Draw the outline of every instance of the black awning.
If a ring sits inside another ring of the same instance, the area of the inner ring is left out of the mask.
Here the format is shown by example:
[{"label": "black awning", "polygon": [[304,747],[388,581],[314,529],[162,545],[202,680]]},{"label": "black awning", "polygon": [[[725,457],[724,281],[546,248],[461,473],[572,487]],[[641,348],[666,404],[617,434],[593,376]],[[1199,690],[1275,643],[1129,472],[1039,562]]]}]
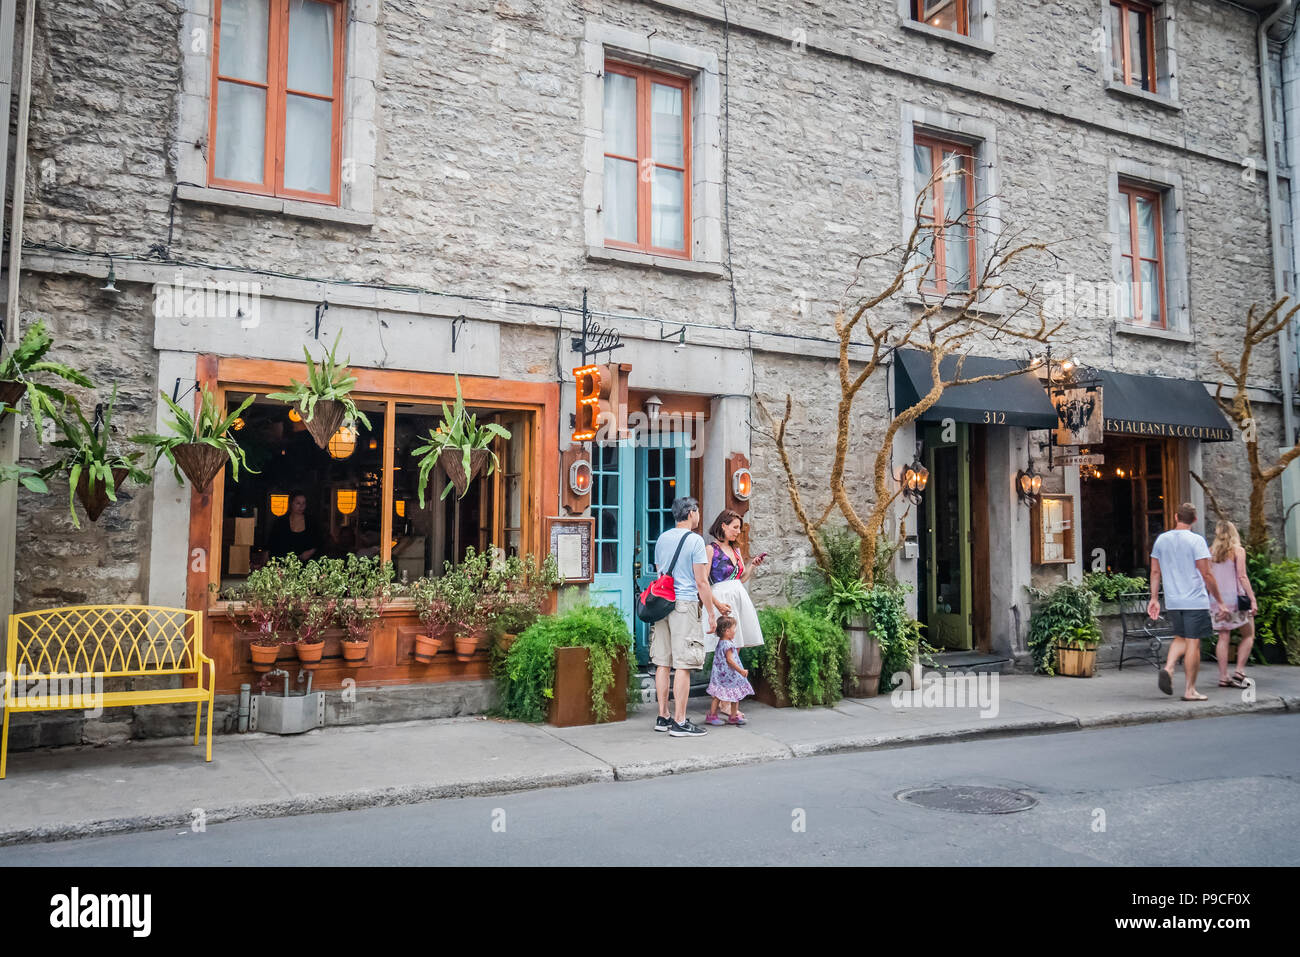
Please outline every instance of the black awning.
[{"label": "black awning", "polygon": [[1129,374],[1096,370],[1102,389],[1102,405],[1105,432],[1117,434],[1156,437],[1190,438],[1205,441],[1230,441],[1234,436],[1233,428],[1201,382],[1195,379],[1179,379],[1157,376]]},{"label": "black awning", "polygon": [[[921,421],[933,422],[949,418],[960,422],[1016,426],[1034,429],[1057,428],[1057,414],[1041,381],[1030,371],[1007,378],[945,388],[938,402],[919,417]],[[895,363],[896,409],[901,411],[915,405],[931,388],[930,355],[919,350],[898,350]],[[1025,367],[1023,362],[974,356],[966,356],[960,373],[965,378],[1006,372]],[[957,356],[950,356],[941,361],[940,371],[945,380],[955,376]]]}]

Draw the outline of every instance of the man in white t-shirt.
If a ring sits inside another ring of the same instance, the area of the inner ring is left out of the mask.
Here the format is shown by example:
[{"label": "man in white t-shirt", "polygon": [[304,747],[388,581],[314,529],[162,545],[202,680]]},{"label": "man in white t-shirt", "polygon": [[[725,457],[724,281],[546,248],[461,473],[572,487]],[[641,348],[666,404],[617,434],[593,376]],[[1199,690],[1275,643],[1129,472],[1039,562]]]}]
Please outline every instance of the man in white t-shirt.
[{"label": "man in white t-shirt", "polygon": [[1158,687],[1166,694],[1172,694],[1172,678],[1178,659],[1182,657],[1186,683],[1183,701],[1201,701],[1207,699],[1194,688],[1201,652],[1201,639],[1214,637],[1213,617],[1221,617],[1222,599],[1211,569],[1209,548],[1204,538],[1190,529],[1197,519],[1196,507],[1186,502],[1176,511],[1177,525],[1156,538],[1151,553],[1149,616],[1154,620],[1160,615],[1159,593],[1163,581],[1165,605],[1175,636],[1171,642],[1166,665],[1158,672]]}]

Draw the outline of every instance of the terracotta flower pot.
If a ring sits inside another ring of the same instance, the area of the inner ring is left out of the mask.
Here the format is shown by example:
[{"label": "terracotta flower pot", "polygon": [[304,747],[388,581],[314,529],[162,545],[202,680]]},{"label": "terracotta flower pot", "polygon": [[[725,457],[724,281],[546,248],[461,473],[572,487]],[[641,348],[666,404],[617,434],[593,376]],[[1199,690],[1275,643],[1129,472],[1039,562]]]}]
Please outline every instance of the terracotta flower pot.
[{"label": "terracotta flower pot", "polygon": [[344,661],[354,665],[361,663],[367,656],[370,645],[370,638],[358,641],[345,638],[341,642]]},{"label": "terracotta flower pot", "polygon": [[439,464],[452,482],[460,498],[466,494],[469,483],[484,467],[488,460],[488,450],[475,450],[470,453],[470,467],[468,472],[464,469],[463,454],[461,450],[448,448],[439,453]]},{"label": "terracotta flower pot", "polygon": [[479,640],[477,636],[472,634],[468,635],[458,635],[455,636],[454,641],[457,659],[462,662],[470,661],[474,656],[478,649],[479,645]]},{"label": "terracotta flower pot", "polygon": [[195,490],[202,492],[206,490],[216,475],[221,471],[228,459],[227,454],[222,449],[202,443],[186,443],[173,448],[172,453],[179,467],[189,480]]},{"label": "terracotta flower pot", "polygon": [[[102,481],[96,481],[93,493],[90,489],[89,482],[89,476],[83,472],[79,479],[76,491],[77,497],[82,504],[89,520],[94,523],[98,519],[110,502],[105,485]],[[115,494],[121,489],[122,483],[129,471],[124,468],[114,468],[112,472]]]},{"label": "terracotta flower pot", "polygon": [[255,672],[264,673],[270,671],[280,652],[280,644],[269,645],[252,642],[249,647]]},{"label": "terracotta flower pot", "polygon": [[14,410],[18,402],[26,391],[26,384],[20,381],[12,380],[0,380],[0,413]]},{"label": "terracotta flower pot", "polygon": [[414,657],[417,662],[426,664],[432,662],[440,649],[443,642],[442,638],[435,638],[424,634],[416,635],[415,642]]},{"label": "terracotta flower pot", "polygon": [[321,400],[316,403],[311,420],[307,420],[306,414],[299,409],[302,414],[304,424],[318,446],[323,449],[327,448],[329,441],[340,428],[346,413],[344,405],[336,400]]},{"label": "terracotta flower pot", "polygon": [[325,645],[324,639],[311,643],[305,643],[299,640],[295,645],[300,663],[305,670],[316,670],[320,665]]}]

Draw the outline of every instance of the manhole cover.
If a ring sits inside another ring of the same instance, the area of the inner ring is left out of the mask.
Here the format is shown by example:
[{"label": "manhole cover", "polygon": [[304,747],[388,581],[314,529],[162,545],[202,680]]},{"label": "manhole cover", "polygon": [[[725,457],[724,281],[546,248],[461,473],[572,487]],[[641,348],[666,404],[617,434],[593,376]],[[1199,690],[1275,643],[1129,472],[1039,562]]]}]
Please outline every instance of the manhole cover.
[{"label": "manhole cover", "polygon": [[903,790],[894,795],[902,802],[930,809],[979,814],[1004,814],[1030,809],[1039,802],[1034,798],[1010,789],[973,786],[940,786]]}]

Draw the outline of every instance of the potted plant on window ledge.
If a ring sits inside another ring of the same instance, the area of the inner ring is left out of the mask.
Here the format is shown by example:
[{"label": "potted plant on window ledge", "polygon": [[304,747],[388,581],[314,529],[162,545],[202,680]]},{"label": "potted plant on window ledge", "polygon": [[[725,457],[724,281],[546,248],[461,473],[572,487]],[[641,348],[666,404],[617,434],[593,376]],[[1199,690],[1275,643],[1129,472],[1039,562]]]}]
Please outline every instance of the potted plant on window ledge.
[{"label": "potted plant on window ledge", "polygon": [[434,466],[439,464],[450,479],[440,495],[441,501],[455,488],[459,498],[463,498],[472,479],[486,466],[485,475],[491,475],[500,462],[490,446],[496,437],[510,439],[511,433],[497,423],[478,423],[476,415],[467,413],[457,374],[455,378],[457,394],[454,408],[442,403],[443,419],[437,428],[429,432],[423,445],[412,451],[419,461],[418,497],[421,509],[425,507],[425,490]]},{"label": "potted plant on window ledge", "polygon": [[111,450],[112,414],[117,396],[116,387],[108,404],[97,408],[95,425],[87,421],[78,404],[72,403],[73,417],[60,416],[56,418],[64,437],[50,444],[65,451],[61,457],[41,471],[43,478],[59,472],[66,474],[69,482],[69,509],[74,527],[81,528],[75,512],[75,501],[80,500],[90,521],[95,523],[110,502],[117,502],[116,493],[127,478],[141,485],[149,484],[150,476],[136,465],[143,452],[124,454]]},{"label": "potted plant on window ledge", "polygon": [[82,373],[66,365],[44,359],[53,342],[44,321],[38,320],[30,326],[21,340],[0,363],[0,416],[17,410],[19,402],[26,396],[28,409],[36,434],[40,435],[46,414],[56,420],[72,400],[66,393],[55,387],[35,380],[34,375],[42,373],[52,375],[78,386],[91,388],[91,381]]},{"label": "potted plant on window ledge", "polygon": [[333,623],[344,574],[344,562],[339,559],[320,559],[307,562],[292,587],[298,620],[296,648],[299,660],[305,670],[316,670],[320,665],[325,645],[325,632]]},{"label": "potted plant on window ledge", "polygon": [[341,641],[345,663],[356,666],[366,658],[377,621],[381,618],[384,609],[394,596],[393,569],[391,562],[382,562],[377,558],[349,555],[346,562],[344,593],[336,607],[336,618],[345,632]]},{"label": "potted plant on window ledge", "polygon": [[556,559],[549,554],[540,564],[532,554],[523,558],[511,556],[493,566],[488,587],[499,595],[498,606],[489,626],[497,649],[502,654],[506,654],[516,637],[537,621],[540,617],[549,595],[561,582]]},{"label": "potted plant on window ledge", "polygon": [[349,422],[360,422],[368,431],[372,427],[368,419],[357,407],[350,395],[358,379],[347,369],[350,358],[338,365],[335,355],[341,336],[340,330],[332,347],[318,365],[314,363],[305,345],[303,350],[307,366],[307,376],[304,382],[291,379],[291,389],[286,392],[268,394],[268,398],[282,401],[296,406],[308,430],[318,447],[325,449],[340,427]]},{"label": "potted plant on window ledge", "polygon": [[298,615],[295,589],[303,568],[295,555],[270,560],[261,568],[249,574],[246,580],[227,594],[226,614],[241,634],[249,636],[253,671],[261,673],[269,672],[279,655],[286,636],[294,632]]},{"label": "potted plant on window ledge", "polygon": [[192,415],[160,391],[160,396],[176,417],[167,423],[173,434],[167,435],[149,434],[135,440],[153,448],[154,456],[150,469],[164,456],[168,459],[179,483],[183,472],[197,491],[205,491],[218,472],[230,461],[232,468],[232,477],[237,483],[241,464],[249,472],[256,472],[247,465],[244,453],[231,433],[234,423],[255,399],[251,395],[234,411],[223,417],[215,396],[205,385],[201,393],[199,414]]},{"label": "potted plant on window ledge", "polygon": [[422,577],[409,585],[408,593],[413,602],[424,629],[415,639],[414,657],[417,662],[427,664],[432,662],[445,641],[445,629],[449,620],[448,612],[449,606],[442,596],[441,579]]}]

